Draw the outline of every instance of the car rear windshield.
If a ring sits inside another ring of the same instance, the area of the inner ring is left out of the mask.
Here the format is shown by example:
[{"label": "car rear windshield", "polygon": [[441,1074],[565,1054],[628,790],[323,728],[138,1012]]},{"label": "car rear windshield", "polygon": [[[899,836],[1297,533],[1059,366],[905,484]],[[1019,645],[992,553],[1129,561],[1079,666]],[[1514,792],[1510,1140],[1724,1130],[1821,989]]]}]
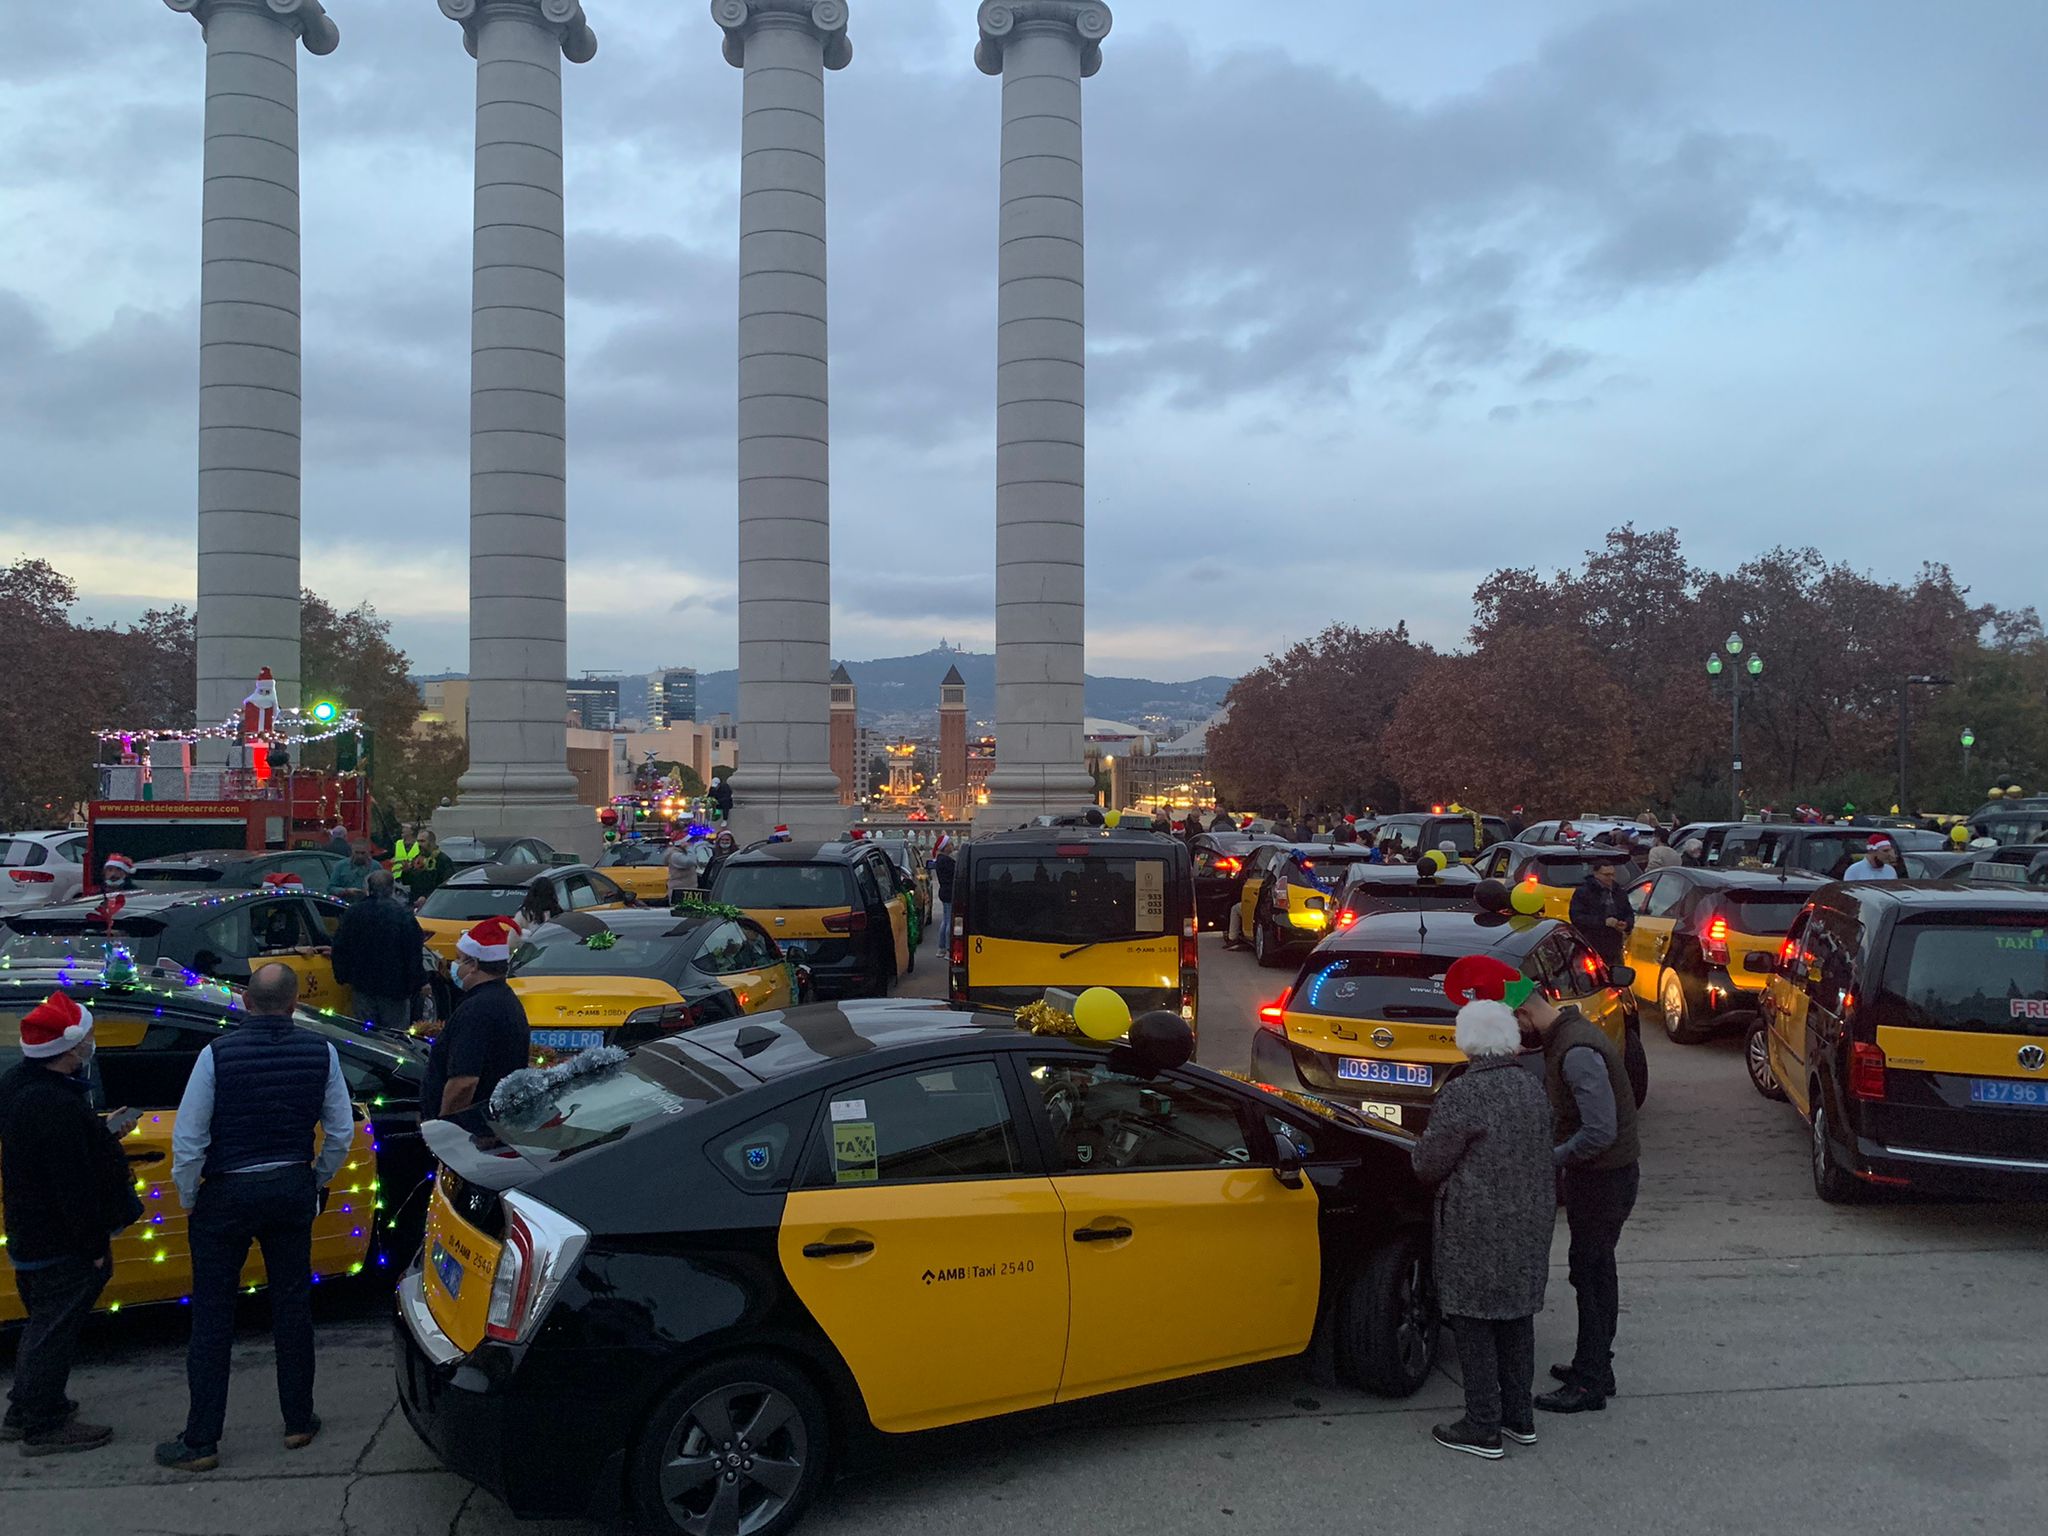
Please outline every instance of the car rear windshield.
[{"label": "car rear windshield", "polygon": [[1790,892],[1773,889],[1756,891],[1736,889],[1722,893],[1716,900],[1718,910],[1727,917],[1731,927],[1744,934],[1777,936],[1785,934],[1805,905],[1806,891]]},{"label": "car rear windshield", "polygon": [[1362,882],[1349,889],[1344,898],[1344,908],[1360,915],[1384,911],[1422,910],[1473,906],[1475,882],[1444,883],[1432,882],[1407,884],[1372,882]]},{"label": "car rear windshield", "polygon": [[1101,852],[1093,844],[1081,852],[1004,853],[976,859],[970,905],[972,932],[982,936],[1031,942],[1087,943],[1151,937],[1172,931],[1178,912],[1170,912],[1172,867],[1168,859],[1135,853]]},{"label": "car rear windshield", "polygon": [[668,845],[647,843],[623,843],[614,846],[600,862],[599,867],[642,867],[665,863],[668,852]]},{"label": "car rear windshield", "polygon": [[1351,851],[1319,849],[1299,856],[1282,870],[1291,878],[1305,877],[1322,890],[1335,891],[1350,868],[1367,857],[1363,848]]},{"label": "car rear windshield", "polygon": [[[1589,877],[1597,867],[1604,865],[1623,866],[1629,862],[1626,855],[1618,854],[1606,857],[1595,855],[1573,856],[1541,856],[1534,861],[1532,867],[1541,882],[1553,886],[1576,886]],[[1627,878],[1625,870],[1620,879]]]},{"label": "car rear windshield", "polygon": [[665,932],[620,935],[607,933],[609,947],[593,947],[585,936],[569,934],[565,929],[551,929],[535,936],[543,942],[523,944],[514,958],[514,976],[581,976],[602,975],[672,980],[680,975],[700,924],[692,922]]},{"label": "car rear windshield", "polygon": [[633,1053],[625,1062],[565,1082],[511,1113],[491,1118],[490,1127],[500,1139],[536,1161],[556,1160],[626,1136],[638,1125],[658,1117],[680,1115],[732,1096],[741,1087],[716,1069],[675,1048],[653,1044]]},{"label": "car rear windshield", "polygon": [[1324,1016],[1392,1021],[1411,1020],[1455,1020],[1456,1014],[1441,986],[1450,961],[1441,957],[1406,952],[1339,956],[1314,969],[1291,1002],[1292,1009]]},{"label": "car rear windshield", "polygon": [[748,910],[842,908],[853,904],[849,870],[844,865],[828,863],[762,863],[727,864],[720,877],[716,892],[718,902]]},{"label": "car rear windshield", "polygon": [[132,878],[136,883],[173,883],[181,885],[198,884],[221,881],[225,872],[223,866],[193,863],[155,866],[142,864],[133,871]]},{"label": "car rear windshield", "polygon": [[106,962],[115,951],[124,951],[139,963],[147,964],[159,958],[161,923],[117,923],[111,936],[102,925],[74,925],[67,928],[40,925],[24,930],[21,919],[16,919],[0,937],[0,964],[76,960],[93,964]]},{"label": "car rear windshield", "polygon": [[1886,959],[1880,1008],[1883,1021],[1918,1028],[2048,1035],[2048,914],[1990,913],[1934,922],[1908,922],[1895,929]]},{"label": "car rear windshield", "polygon": [[444,885],[431,892],[419,909],[419,916],[429,919],[471,921],[493,916],[510,916],[519,909],[527,894],[526,887],[471,887]]}]

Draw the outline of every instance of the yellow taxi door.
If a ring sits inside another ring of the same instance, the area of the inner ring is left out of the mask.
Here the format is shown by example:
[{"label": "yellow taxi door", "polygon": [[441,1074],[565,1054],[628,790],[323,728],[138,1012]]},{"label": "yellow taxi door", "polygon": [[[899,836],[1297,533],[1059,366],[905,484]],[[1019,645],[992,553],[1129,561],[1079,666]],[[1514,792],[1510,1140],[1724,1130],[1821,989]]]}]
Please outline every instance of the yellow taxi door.
[{"label": "yellow taxi door", "polygon": [[1063,1207],[1072,1314],[1059,1396],[1062,1401],[1298,1352],[1308,1347],[1318,1305],[1321,1271],[1316,1192],[1304,1181],[1294,1189],[1282,1184],[1271,1167],[1266,1132],[1234,1094],[1214,1085],[1170,1077],[1140,1080],[1113,1073],[1099,1057],[1049,1055],[1030,1062],[1030,1094],[1045,1105],[1053,1151],[1053,1183]]},{"label": "yellow taxi door", "polygon": [[1677,924],[1676,911],[1685,883],[1680,878],[1664,874],[1639,881],[1631,888],[1629,899],[1636,916],[1625,944],[1625,961],[1636,972],[1631,988],[1640,1000],[1658,1003],[1660,978]]},{"label": "yellow taxi door", "polygon": [[1250,856],[1245,877],[1241,884],[1241,893],[1239,902],[1240,932],[1248,941],[1253,929],[1254,915],[1267,880],[1272,858],[1269,852],[1261,849]]},{"label": "yellow taxi door", "polygon": [[1797,920],[1787,936],[1783,969],[1769,980],[1761,1007],[1767,1025],[1770,1066],[1782,1090],[1803,1115],[1808,1109],[1806,1062],[1810,989],[1822,979],[1819,961],[1820,925],[1810,914]]},{"label": "yellow taxi door", "polygon": [[331,956],[332,936],[316,911],[302,895],[292,895],[256,900],[247,907],[253,953],[249,968],[275,962],[293,971],[299,978],[299,1004],[308,1008],[351,1014],[353,993],[335,980]]},{"label": "yellow taxi door", "polygon": [[1068,1327],[1067,1217],[1050,1179],[1030,1171],[1006,1084],[992,1059],[921,1066],[832,1092],[814,1130],[797,1188],[787,1196],[778,1245],[783,1274],[848,1365],[876,1428],[894,1432],[913,1431],[1050,1404],[1058,1392]]},{"label": "yellow taxi door", "polygon": [[1617,1045],[1625,1045],[1628,1010],[1624,1000],[1625,989],[1609,985],[1607,964],[1573,932],[1562,935],[1564,948],[1558,976],[1562,1002],[1573,1005]]}]

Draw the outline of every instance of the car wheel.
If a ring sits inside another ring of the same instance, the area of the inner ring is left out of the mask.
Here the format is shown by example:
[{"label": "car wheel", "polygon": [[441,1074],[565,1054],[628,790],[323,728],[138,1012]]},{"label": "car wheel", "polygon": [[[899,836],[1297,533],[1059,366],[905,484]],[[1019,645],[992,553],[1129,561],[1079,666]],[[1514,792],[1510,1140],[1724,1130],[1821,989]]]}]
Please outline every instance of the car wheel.
[{"label": "car wheel", "polygon": [[1646,1100],[1649,1086],[1649,1068],[1639,1026],[1632,1018],[1625,1029],[1623,1053],[1625,1068],[1631,1084],[1635,1105],[1639,1109]]},{"label": "car wheel", "polygon": [[1812,1176],[1816,1193],[1825,1203],[1852,1203],[1862,1192],[1862,1186],[1836,1159],[1832,1138],[1832,1128],[1826,1110],[1821,1086],[1816,1080],[1811,1089]]},{"label": "car wheel", "polygon": [[823,1479],[831,1429],[823,1400],[810,1382],[794,1369],[768,1357],[741,1357],[703,1367],[686,1378],[652,1414],[634,1457],[632,1479],[639,1508],[657,1529],[700,1536],[777,1536],[795,1526]]},{"label": "car wheel", "polygon": [[1665,971],[1662,975],[1659,987],[1659,998],[1665,1032],[1671,1041],[1678,1044],[1698,1043],[1705,1038],[1705,1032],[1692,1022],[1683,981],[1675,972]]},{"label": "car wheel", "polygon": [[1751,1023],[1745,1039],[1745,1065],[1752,1085],[1758,1093],[1767,1099],[1781,1102],[1786,1099],[1786,1094],[1776,1078],[1770,1061],[1767,1023],[1760,1019]]},{"label": "car wheel", "polygon": [[1401,1233],[1371,1252],[1338,1301],[1338,1355],[1340,1369],[1349,1382],[1376,1395],[1398,1398],[1412,1396],[1426,1381],[1434,1363],[1440,1322],[1429,1277],[1426,1246],[1417,1235]]},{"label": "car wheel", "polygon": [[1255,917],[1254,923],[1253,944],[1254,957],[1261,967],[1274,968],[1282,965],[1284,958],[1273,924]]}]

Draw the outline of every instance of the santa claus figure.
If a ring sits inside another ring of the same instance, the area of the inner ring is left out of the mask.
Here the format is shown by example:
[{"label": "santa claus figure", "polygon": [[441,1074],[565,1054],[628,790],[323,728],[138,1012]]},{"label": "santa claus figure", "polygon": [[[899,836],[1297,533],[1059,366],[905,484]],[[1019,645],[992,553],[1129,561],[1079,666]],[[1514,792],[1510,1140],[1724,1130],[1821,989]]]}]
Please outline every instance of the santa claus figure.
[{"label": "santa claus figure", "polygon": [[242,703],[242,733],[245,738],[261,736],[273,732],[279,703],[275,683],[271,669],[264,667],[260,671],[252,692]]}]

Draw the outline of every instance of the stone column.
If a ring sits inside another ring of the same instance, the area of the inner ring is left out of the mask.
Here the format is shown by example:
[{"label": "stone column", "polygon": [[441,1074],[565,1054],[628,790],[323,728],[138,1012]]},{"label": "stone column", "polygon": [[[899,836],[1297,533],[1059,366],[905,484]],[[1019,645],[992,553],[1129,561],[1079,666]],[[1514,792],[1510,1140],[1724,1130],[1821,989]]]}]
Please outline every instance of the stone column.
[{"label": "stone column", "polygon": [[830,551],[824,72],[851,62],[844,0],[712,0],[711,15],[724,31],[724,58],[743,71],[738,394],[738,767],[734,782],[738,828],[752,834],[786,823],[799,835],[829,835],[847,823],[829,753]]},{"label": "stone column", "polygon": [[434,818],[444,833],[531,833],[566,851],[595,853],[599,838],[593,812],[577,804],[566,756],[566,482],[562,60],[587,63],[598,47],[579,0],[438,0],[443,13],[462,24],[465,47],[477,61],[470,474],[470,766],[459,782],[459,803]]},{"label": "stone column", "polygon": [[982,0],[976,61],[982,72],[1002,77],[997,428],[997,763],[988,780],[988,820],[1008,824],[1038,810],[1076,810],[1093,803],[1093,781],[1084,764],[1085,542],[1084,407],[1085,344],[1081,80],[1096,73],[1113,17],[1099,0]]},{"label": "stone column", "polygon": [[207,51],[203,163],[196,629],[198,724],[217,724],[238,710],[262,667],[272,668],[281,704],[300,703],[301,386],[299,174],[296,49],[300,42],[315,56],[334,52],[340,35],[319,0],[164,0],[171,10],[191,15],[202,25]]}]

